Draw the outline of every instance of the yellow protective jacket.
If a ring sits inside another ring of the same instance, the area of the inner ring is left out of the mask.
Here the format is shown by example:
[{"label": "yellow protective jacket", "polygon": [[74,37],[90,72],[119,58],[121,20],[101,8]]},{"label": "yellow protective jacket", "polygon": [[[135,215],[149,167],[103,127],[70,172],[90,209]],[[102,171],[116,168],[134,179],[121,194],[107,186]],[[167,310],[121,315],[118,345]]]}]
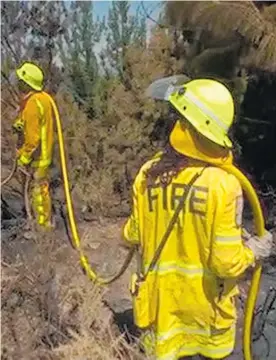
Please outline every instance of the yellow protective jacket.
[{"label": "yellow protective jacket", "polygon": [[[241,186],[235,177],[214,166],[206,168],[193,186],[187,198],[184,211],[181,211],[179,217],[154,269],[149,275],[147,280],[150,284],[151,296],[157,311],[154,327],[156,340],[155,351],[157,360],[176,360],[183,356],[193,355],[199,353],[207,357],[218,359],[231,353],[234,346],[236,311],[233,297],[238,294],[237,279],[254,261],[254,254],[242,244],[241,232],[242,194]],[[207,165],[203,162],[191,160],[189,166],[178,174],[167,187],[161,187],[158,179],[153,186],[146,186],[145,171],[159,158],[153,158],[142,167],[135,180],[133,188],[133,210],[124,228],[125,241],[141,245],[144,271],[150,263],[182,195],[185,186],[197,172]]]},{"label": "yellow protective jacket", "polygon": [[31,164],[32,167],[48,167],[52,161],[53,143],[54,139],[53,120],[53,114],[52,107],[50,102],[49,95],[44,92],[30,92],[23,100],[20,111],[20,115],[24,128],[24,143],[18,151],[18,155],[21,161],[25,165]]}]

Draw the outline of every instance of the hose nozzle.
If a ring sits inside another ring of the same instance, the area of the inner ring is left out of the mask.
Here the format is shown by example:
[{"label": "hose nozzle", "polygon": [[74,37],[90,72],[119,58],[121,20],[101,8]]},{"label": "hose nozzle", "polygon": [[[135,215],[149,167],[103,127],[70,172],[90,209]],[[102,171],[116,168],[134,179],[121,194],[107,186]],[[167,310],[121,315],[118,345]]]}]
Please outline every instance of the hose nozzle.
[{"label": "hose nozzle", "polygon": [[16,133],[22,133],[24,129],[24,124],[23,119],[19,117],[20,118],[17,118],[12,126],[13,131]]}]

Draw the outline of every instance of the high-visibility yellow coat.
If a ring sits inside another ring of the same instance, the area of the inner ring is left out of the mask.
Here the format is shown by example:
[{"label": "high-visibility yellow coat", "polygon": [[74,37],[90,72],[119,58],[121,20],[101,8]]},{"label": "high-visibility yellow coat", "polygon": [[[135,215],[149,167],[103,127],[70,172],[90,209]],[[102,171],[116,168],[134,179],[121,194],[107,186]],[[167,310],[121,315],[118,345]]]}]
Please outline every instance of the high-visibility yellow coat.
[{"label": "high-visibility yellow coat", "polygon": [[[236,312],[234,300],[234,296],[238,294],[237,279],[254,261],[254,256],[251,250],[244,246],[241,237],[241,219],[243,199],[241,186],[235,177],[214,166],[206,167],[193,186],[187,198],[184,210],[180,212],[178,219],[155,267],[148,277],[151,298],[156,308],[156,317],[153,328],[155,335],[154,351],[157,360],[176,360],[183,356],[191,356],[197,354],[216,359],[222,358],[230,354],[234,348]],[[124,228],[125,241],[141,245],[144,270],[148,267],[171,219],[186,185],[197,172],[202,170],[206,163],[191,159],[189,166],[180,172],[167,187],[162,187],[158,179],[153,186],[147,186],[145,179],[145,172],[159,157],[149,161],[142,167],[135,180],[133,188],[133,210]]]},{"label": "high-visibility yellow coat", "polygon": [[20,106],[19,121],[23,124],[24,132],[24,143],[17,152],[19,165],[30,165],[34,168],[33,175],[33,179],[31,193],[31,202],[36,218],[38,224],[45,227],[51,227],[51,199],[49,191],[49,167],[52,161],[52,157],[54,140],[54,118],[52,106],[48,95],[44,92],[30,92],[23,100]]},{"label": "high-visibility yellow coat", "polygon": [[32,160],[31,167],[47,167],[51,164],[52,158],[54,136],[53,123],[53,116],[52,107],[49,98],[45,92],[31,92],[24,98],[20,108],[20,115],[24,128],[24,144],[18,151],[18,156],[22,165],[28,165]]}]

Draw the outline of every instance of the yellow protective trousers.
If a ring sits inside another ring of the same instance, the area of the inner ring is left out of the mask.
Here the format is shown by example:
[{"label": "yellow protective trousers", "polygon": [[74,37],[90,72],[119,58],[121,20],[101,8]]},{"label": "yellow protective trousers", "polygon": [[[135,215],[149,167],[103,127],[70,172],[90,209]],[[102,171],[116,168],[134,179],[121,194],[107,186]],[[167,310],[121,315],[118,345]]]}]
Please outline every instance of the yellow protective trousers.
[{"label": "yellow protective trousers", "polygon": [[31,186],[31,199],[32,207],[36,220],[37,224],[41,226],[46,228],[51,226],[51,210],[52,206],[49,188],[49,182],[48,178],[49,168],[47,167],[42,167],[34,169],[32,185]]}]

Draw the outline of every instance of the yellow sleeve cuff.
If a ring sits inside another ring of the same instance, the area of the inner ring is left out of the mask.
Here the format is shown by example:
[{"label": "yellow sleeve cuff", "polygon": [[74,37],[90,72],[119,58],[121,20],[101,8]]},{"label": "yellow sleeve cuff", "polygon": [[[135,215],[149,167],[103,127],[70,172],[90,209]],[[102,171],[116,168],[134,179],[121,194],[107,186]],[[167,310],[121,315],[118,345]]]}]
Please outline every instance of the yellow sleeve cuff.
[{"label": "yellow sleeve cuff", "polygon": [[255,265],[255,256],[252,250],[247,247],[246,248],[245,252],[246,251],[249,267],[250,266],[254,267]]},{"label": "yellow sleeve cuff", "polygon": [[140,241],[139,240],[138,227],[135,221],[131,216],[126,223],[123,229],[123,237],[126,242],[133,244],[139,244]]}]

